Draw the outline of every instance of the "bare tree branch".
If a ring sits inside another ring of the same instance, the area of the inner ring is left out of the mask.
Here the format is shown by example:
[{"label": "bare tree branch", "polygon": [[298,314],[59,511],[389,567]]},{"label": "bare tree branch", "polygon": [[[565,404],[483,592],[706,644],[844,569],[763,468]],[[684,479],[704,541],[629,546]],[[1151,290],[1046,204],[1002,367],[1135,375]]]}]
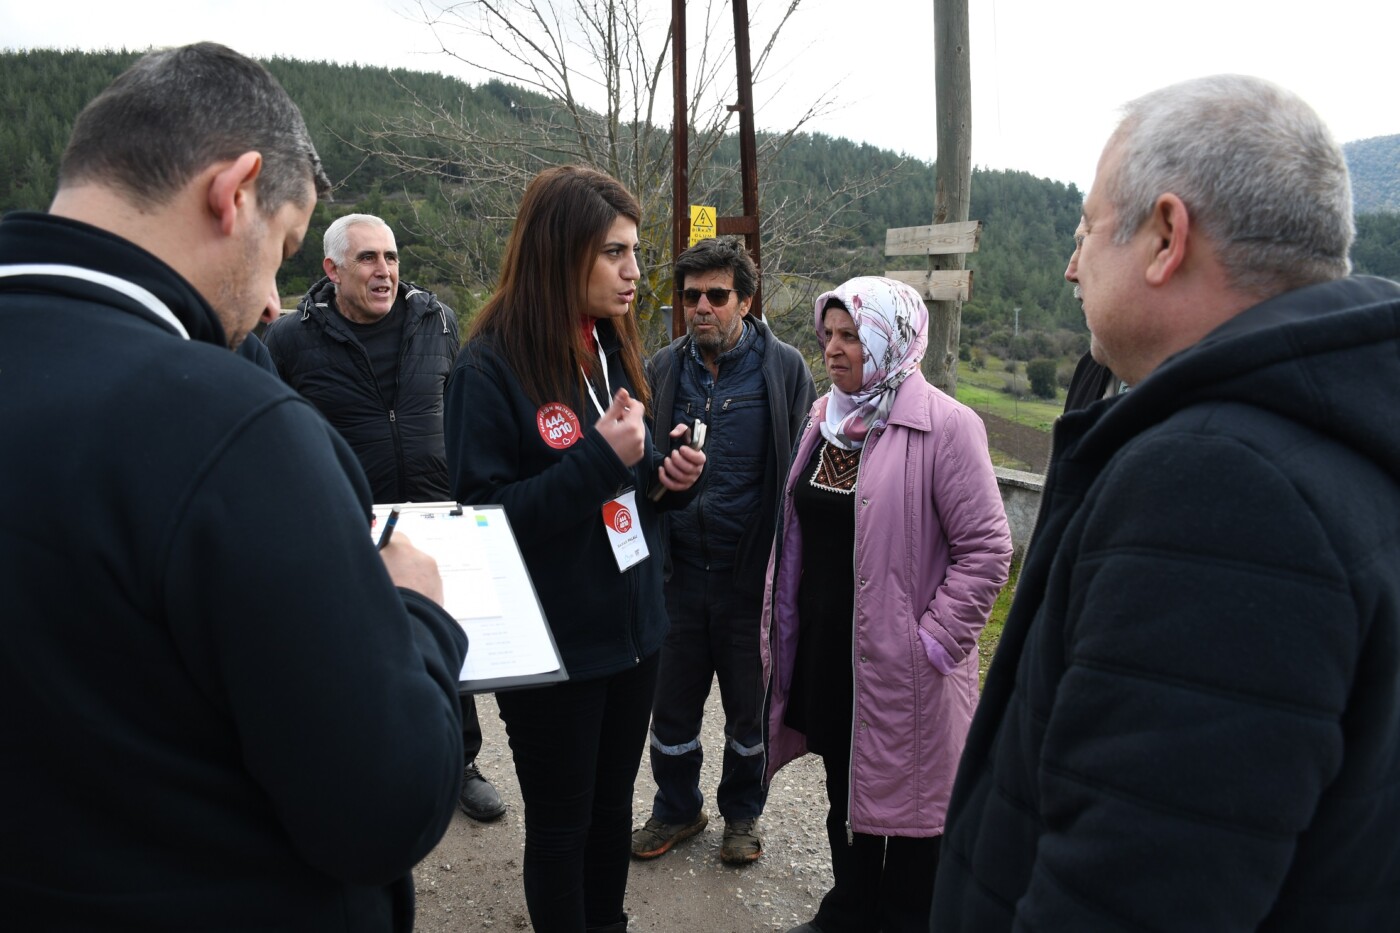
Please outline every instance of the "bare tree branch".
[{"label": "bare tree branch", "polygon": [[[634,190],[643,206],[642,240],[644,269],[637,305],[643,324],[670,296],[671,131],[655,121],[659,101],[669,101],[671,24],[652,23],[643,11],[642,0],[417,0],[419,13],[445,56],[505,83],[496,87],[512,108],[509,114],[487,120],[416,99],[412,108],[367,130],[373,140],[367,150],[402,173],[432,179],[450,208],[422,221],[439,225],[420,232],[440,242],[440,255],[461,257],[452,277],[465,283],[489,284],[523,186],[541,167],[576,161],[606,170]],[[771,180],[773,167],[810,121],[832,107],[833,93],[827,90],[784,132],[761,135],[759,153],[765,286],[794,294],[829,271],[809,267],[814,245],[835,241],[846,229],[852,204],[887,183],[890,173],[840,178],[822,186],[795,186]],[[707,0],[688,78],[692,201],[725,206],[721,213],[738,213],[739,167],[730,101],[737,95],[728,4]],[[784,0],[786,7],[763,45],[752,75],[756,84],[801,0]]]}]

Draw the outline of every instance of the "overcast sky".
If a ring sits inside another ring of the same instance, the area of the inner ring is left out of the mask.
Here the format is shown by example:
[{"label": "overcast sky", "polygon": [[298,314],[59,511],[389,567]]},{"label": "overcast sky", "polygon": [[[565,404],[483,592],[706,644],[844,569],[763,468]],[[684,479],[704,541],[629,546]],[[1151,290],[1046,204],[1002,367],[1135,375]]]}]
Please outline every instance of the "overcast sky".
[{"label": "overcast sky", "polygon": [[[1123,0],[970,0],[973,99],[973,161],[976,166],[1021,170],[1088,188],[1098,155],[1123,102],[1149,90],[1190,77],[1227,71],[1261,75],[1295,90],[1319,110],[1340,142],[1400,133],[1394,66],[1400,34],[1400,3],[1377,0],[1336,0],[1320,5],[1291,0],[1178,0],[1168,6]],[[433,34],[414,17],[412,0],[183,0],[178,4],[100,0],[0,0],[0,48],[139,49],[211,39],[251,55],[333,60],[450,73],[476,84],[486,78],[437,53]],[[802,0],[754,94],[759,128],[785,129],[825,88],[836,87],[838,108],[810,129],[863,141],[931,161],[935,157],[932,0]],[[755,56],[790,0],[750,0]],[[690,0],[688,18],[693,56],[698,54],[704,3]],[[669,23],[670,0],[640,0],[655,27]],[[454,39],[454,47],[467,58],[485,60],[486,50]],[[733,29],[727,2],[719,16],[724,33]]]}]

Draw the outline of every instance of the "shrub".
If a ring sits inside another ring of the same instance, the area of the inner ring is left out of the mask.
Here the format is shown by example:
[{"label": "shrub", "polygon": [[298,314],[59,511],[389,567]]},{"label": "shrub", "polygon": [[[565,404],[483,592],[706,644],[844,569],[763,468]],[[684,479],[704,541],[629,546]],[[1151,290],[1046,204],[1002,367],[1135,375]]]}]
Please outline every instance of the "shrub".
[{"label": "shrub", "polygon": [[1045,358],[1037,358],[1027,363],[1026,372],[1029,380],[1031,392],[1038,397],[1046,399],[1054,399],[1056,395],[1056,361]]}]

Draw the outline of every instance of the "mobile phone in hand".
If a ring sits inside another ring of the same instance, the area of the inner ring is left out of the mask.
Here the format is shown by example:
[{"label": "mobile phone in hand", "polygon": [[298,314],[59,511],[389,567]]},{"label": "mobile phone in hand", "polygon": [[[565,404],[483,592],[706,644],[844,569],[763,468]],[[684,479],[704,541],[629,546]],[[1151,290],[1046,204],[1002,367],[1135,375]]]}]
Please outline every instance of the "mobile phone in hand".
[{"label": "mobile phone in hand", "polygon": [[[693,427],[688,426],[682,434],[670,438],[672,452],[682,446],[688,446],[698,451],[703,449],[707,434],[707,428],[706,423],[697,418],[694,422]],[[658,482],[649,493],[649,498],[653,501],[658,501],[668,490]]]},{"label": "mobile phone in hand", "polygon": [[686,443],[693,449],[698,451],[703,449],[707,435],[707,424],[697,418],[694,423],[693,427],[686,436]]}]

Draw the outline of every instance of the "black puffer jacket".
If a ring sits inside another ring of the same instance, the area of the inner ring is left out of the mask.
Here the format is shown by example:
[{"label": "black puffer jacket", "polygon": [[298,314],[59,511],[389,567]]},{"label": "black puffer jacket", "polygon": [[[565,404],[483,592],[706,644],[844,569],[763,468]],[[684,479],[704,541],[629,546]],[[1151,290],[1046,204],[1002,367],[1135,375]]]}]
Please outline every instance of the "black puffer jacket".
[{"label": "black puffer jacket", "polygon": [[[748,317],[761,362],[746,369],[740,359],[721,361],[720,378],[705,399],[686,403],[682,379],[691,352],[689,335],[678,338],[651,357],[649,374],[654,391],[653,413],[662,413],[660,428],[653,422],[653,433],[664,439],[675,423],[693,424],[698,411],[686,411],[688,406],[710,409],[703,415],[710,427],[706,470],[696,485],[698,494],[690,507],[666,516],[666,544],[689,539],[691,560],[704,554],[702,565],[733,566],[735,589],[760,600],[776,523],[778,505],[796,441],[816,395],[810,371],[799,351],[780,340],[762,320]],[[704,529],[718,530],[718,547],[712,547]]]},{"label": "black puffer jacket", "polygon": [[443,389],[459,346],[455,314],[432,294],[411,284],[399,282],[399,298],[406,303],[408,315],[401,350],[395,406],[380,391],[367,353],[334,305],[335,287],[324,277],[302,298],[295,313],[285,315],[269,327],[264,339],[283,379],[318,408],[353,449],[370,481],[374,502],[438,501],[449,498],[443,432]]}]

